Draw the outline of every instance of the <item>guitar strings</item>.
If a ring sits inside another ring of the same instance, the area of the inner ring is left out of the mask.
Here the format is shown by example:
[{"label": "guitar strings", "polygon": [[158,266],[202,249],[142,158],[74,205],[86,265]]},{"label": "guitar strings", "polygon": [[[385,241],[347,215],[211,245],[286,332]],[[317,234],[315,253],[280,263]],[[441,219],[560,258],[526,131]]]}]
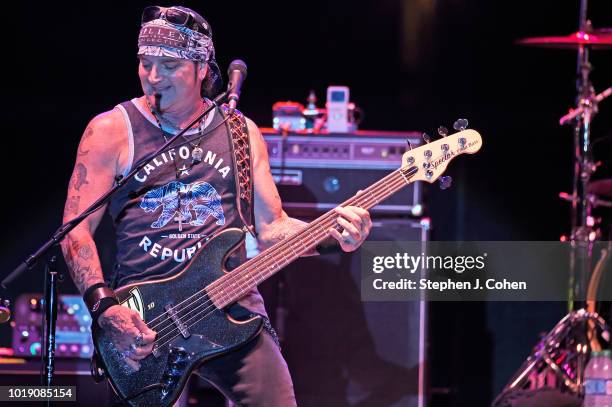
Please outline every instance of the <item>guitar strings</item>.
[{"label": "guitar strings", "polygon": [[[265,257],[265,250],[262,254],[262,260],[254,261],[255,259],[246,262],[231,272],[228,277],[219,279],[213,282],[208,286],[209,290],[208,293],[212,295],[217,293],[217,286],[223,281],[224,284],[235,278],[243,278],[239,273],[254,264],[254,269],[258,268],[258,263],[264,262],[271,256]],[[381,185],[388,188],[390,184],[386,178],[390,178],[400,176],[399,181],[404,182],[409,182],[401,173],[405,171],[408,173],[413,167],[407,167],[405,168],[401,168],[387,175],[372,185],[372,189],[368,192],[371,194],[380,189]],[[198,299],[191,303],[183,307],[179,306],[206,290],[204,289],[198,291],[172,308],[180,318],[186,315],[178,315],[181,312],[191,305],[193,305]],[[286,239],[278,243],[278,245],[287,245],[295,253],[292,246],[290,246],[290,242],[299,238],[303,231],[298,231],[293,235]],[[318,219],[308,226],[310,228],[318,223],[325,223],[329,220],[329,216],[334,217],[333,221],[337,218],[337,214],[331,212]],[[170,321],[169,325],[158,330],[158,333],[174,325],[171,319],[168,317],[150,328],[155,330],[166,321]],[[350,205],[353,201],[363,197],[368,197],[364,194],[359,195],[351,198],[341,205],[342,206]],[[161,318],[168,313],[164,312],[157,317],[151,320],[147,325]],[[277,250],[276,244],[267,250],[270,251]],[[285,248],[281,252],[285,258],[287,254]],[[251,275],[250,274],[245,276],[247,277]],[[192,310],[187,313],[190,313],[194,310]],[[233,285],[235,286],[235,281]]]},{"label": "guitar strings", "polygon": [[[409,171],[417,167],[411,167],[409,168],[402,168],[398,170],[400,171],[395,171],[377,182],[369,192],[373,193],[381,187],[392,188],[396,190],[407,184],[408,179],[404,173],[404,171]],[[318,239],[323,238],[328,234],[328,228],[332,226],[338,216],[334,213],[330,212],[319,219],[317,223],[324,224],[322,225],[329,224],[322,232],[315,232],[316,237],[314,239],[313,243],[307,246],[309,248],[315,245]],[[195,318],[201,315],[201,317],[189,325],[188,327],[192,326],[215,311],[217,309],[212,303],[212,307],[215,308],[213,311],[207,313],[211,306],[206,307],[205,309],[200,311],[182,323],[184,324],[188,324]],[[263,256],[263,260],[254,263],[254,272],[263,265],[264,274],[268,274],[265,270],[269,268],[270,264],[267,257]],[[361,200],[361,198],[366,198],[366,203],[368,198],[364,192],[350,199],[346,202],[340,206],[346,206],[357,201]],[[188,315],[200,308],[212,302],[210,299],[194,308],[181,316],[184,319]],[[156,339],[155,344],[159,344],[163,340],[174,333],[179,330],[176,327],[175,329],[163,335]],[[241,292],[243,287],[242,284],[249,276],[238,275],[234,275],[236,281],[237,279]],[[381,184],[381,181],[383,181],[388,177],[395,176],[400,175],[396,180],[389,184],[390,183]],[[278,242],[281,243],[287,244],[287,241],[292,240],[296,240],[294,239],[303,233],[298,232],[293,236],[292,236],[286,241]],[[165,342],[160,345],[158,345],[158,349],[163,346],[164,346],[178,336],[175,334],[174,336]],[[180,309],[179,311],[183,311],[191,305],[195,304],[199,300],[197,300]],[[216,291],[217,287],[213,287],[210,292]],[[207,297],[206,294],[200,298],[200,300]],[[237,285],[235,280],[232,286],[234,287]],[[409,175],[410,179],[416,171],[415,170],[414,173]],[[213,284],[217,282],[222,279],[217,279]],[[249,288],[248,283],[247,283],[246,287]],[[280,267],[283,267],[287,264],[285,264]],[[228,278],[228,283],[230,279],[232,278]],[[161,331],[166,329],[164,327]],[[313,225],[309,225],[310,228]],[[245,267],[247,264],[245,262]],[[231,274],[228,276],[232,276]],[[251,275],[251,279],[253,278]],[[382,185],[375,185],[380,184]]]}]

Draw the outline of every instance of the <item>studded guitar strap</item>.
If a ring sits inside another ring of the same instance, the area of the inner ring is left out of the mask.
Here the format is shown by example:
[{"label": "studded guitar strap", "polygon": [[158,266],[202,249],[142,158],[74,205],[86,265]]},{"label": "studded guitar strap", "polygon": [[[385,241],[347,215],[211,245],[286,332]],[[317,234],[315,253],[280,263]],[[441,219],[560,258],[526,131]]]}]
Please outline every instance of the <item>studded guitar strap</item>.
[{"label": "studded guitar strap", "polygon": [[231,141],[230,143],[235,171],[234,170],[237,193],[237,206],[240,217],[244,225],[251,234],[255,237],[256,233],[254,222],[253,188],[252,169],[252,160],[249,135],[245,117],[242,113],[237,110],[228,117],[228,108],[226,104],[220,108],[227,119],[226,124]]}]

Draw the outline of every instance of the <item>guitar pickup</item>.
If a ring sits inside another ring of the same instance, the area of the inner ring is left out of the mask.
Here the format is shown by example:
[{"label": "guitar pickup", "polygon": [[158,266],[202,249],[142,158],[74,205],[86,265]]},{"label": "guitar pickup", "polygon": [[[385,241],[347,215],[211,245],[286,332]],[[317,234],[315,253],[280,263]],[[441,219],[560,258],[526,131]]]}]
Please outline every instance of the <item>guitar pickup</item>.
[{"label": "guitar pickup", "polygon": [[171,319],[178,329],[180,334],[186,339],[189,338],[190,334],[187,327],[180,319],[176,313],[176,309],[175,311],[173,304],[168,304],[164,307],[170,319]]}]

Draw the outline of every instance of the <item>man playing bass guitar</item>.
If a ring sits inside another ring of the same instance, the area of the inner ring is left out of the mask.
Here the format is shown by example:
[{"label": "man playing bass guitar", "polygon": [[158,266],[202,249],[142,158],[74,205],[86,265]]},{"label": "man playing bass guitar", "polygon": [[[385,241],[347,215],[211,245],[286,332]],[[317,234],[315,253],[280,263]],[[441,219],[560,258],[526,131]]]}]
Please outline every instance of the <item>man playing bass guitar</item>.
[{"label": "man playing bass guitar", "polygon": [[[281,202],[270,172],[265,142],[255,124],[239,114],[229,114],[226,109],[218,108],[213,110],[174,148],[158,156],[124,186],[107,206],[116,228],[117,253],[116,266],[108,280],[104,279],[93,237],[104,211],[97,211],[72,231],[62,243],[62,248],[74,282],[83,295],[95,323],[112,336],[114,348],[123,356],[126,366],[133,371],[140,370],[140,361],[152,352],[156,333],[145,324],[138,313],[118,304],[112,290],[131,283],[170,276],[180,272],[203,245],[204,239],[225,228],[252,226],[262,247],[270,246],[304,226],[303,222],[289,217],[282,209]],[[86,208],[114,184],[117,177],[126,175],[134,164],[154,151],[206,109],[221,89],[221,76],[216,62],[210,25],[199,13],[183,7],[147,7],[143,12],[141,29],[138,40],[138,72],[143,94],[93,118],[82,136],[65,206],[64,219],[69,220]],[[295,406],[293,387],[287,366],[277,345],[260,294],[253,288],[238,302],[248,310],[264,317],[264,330],[248,345],[212,360],[218,367],[214,376],[205,377],[236,404],[252,406]],[[328,231],[345,252],[355,251],[369,234],[371,223],[368,212],[358,207],[337,208],[339,227]],[[248,136],[249,182],[252,192],[244,211],[240,210],[242,178],[237,176],[241,162],[233,147],[230,122],[242,127]],[[244,249],[228,260],[234,266],[245,260]],[[111,45],[104,53],[112,56]]]}]

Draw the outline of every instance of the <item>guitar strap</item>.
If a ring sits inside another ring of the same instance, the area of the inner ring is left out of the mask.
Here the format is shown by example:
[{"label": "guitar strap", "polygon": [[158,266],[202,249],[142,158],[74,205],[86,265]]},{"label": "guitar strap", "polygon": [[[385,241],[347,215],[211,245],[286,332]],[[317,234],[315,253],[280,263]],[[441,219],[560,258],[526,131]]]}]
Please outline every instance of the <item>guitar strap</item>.
[{"label": "guitar strap", "polygon": [[[234,164],[237,193],[237,206],[241,220],[248,231],[255,237],[257,236],[254,224],[253,183],[251,157],[250,141],[245,117],[240,111],[235,110],[233,114],[228,116],[228,105],[222,105],[221,110],[227,119],[226,124],[231,140],[230,145],[233,150],[231,155],[233,159]],[[263,319],[263,328],[268,332],[279,349],[281,349],[280,341],[277,333],[272,326],[268,317],[261,315]],[[325,252],[335,252],[340,248],[334,244],[335,248]],[[243,215],[246,213],[248,218]],[[253,312],[250,316],[254,316]]]},{"label": "guitar strap", "polygon": [[221,106],[221,110],[226,118],[226,126],[228,130],[230,141],[229,145],[232,150],[232,158],[234,167],[235,181],[237,193],[236,196],[236,206],[241,220],[247,230],[256,238],[256,232],[254,224],[254,217],[252,163],[252,159],[250,142],[246,120],[243,114],[236,109],[233,114],[229,115],[228,111],[229,107],[225,104]]},{"label": "guitar strap", "polygon": [[[230,145],[232,149],[232,154],[237,192],[237,206],[240,217],[246,229],[251,233],[253,237],[257,237],[254,225],[254,210],[253,199],[254,193],[252,171],[252,158],[247,124],[244,115],[236,109],[233,114],[228,116],[228,105],[222,105],[221,109],[224,115],[227,119],[226,124],[231,140]],[[270,335],[279,349],[281,349],[280,342],[278,335],[272,326],[268,317],[264,315],[260,315],[263,320],[263,327]],[[250,316],[254,316],[257,314],[251,313]]]}]

